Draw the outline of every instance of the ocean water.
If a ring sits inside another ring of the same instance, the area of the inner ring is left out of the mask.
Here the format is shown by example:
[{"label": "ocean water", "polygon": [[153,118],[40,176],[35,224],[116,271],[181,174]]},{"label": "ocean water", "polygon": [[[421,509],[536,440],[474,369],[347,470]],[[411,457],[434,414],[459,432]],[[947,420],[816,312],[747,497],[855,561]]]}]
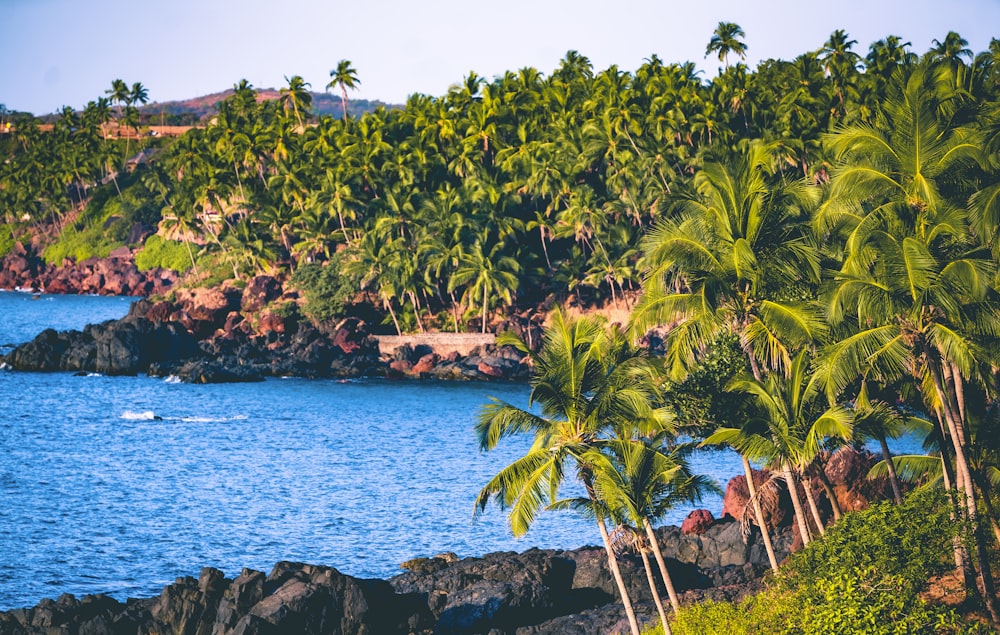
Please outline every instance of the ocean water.
[{"label": "ocean water", "polygon": [[[275,379],[256,384],[188,385],[157,378],[0,371],[0,610],[36,604],[41,598],[104,592],[120,599],[153,596],[179,576],[197,576],[202,566],[214,566],[234,577],[244,566],[268,572],[281,559],[328,565],[353,576],[386,578],[401,572],[399,564],[411,558],[453,551],[461,557],[534,547],[572,548],[601,542],[594,525],[567,512],[544,512],[525,537],[511,536],[503,512],[492,506],[473,524],[474,497],[489,478],[527,449],[527,440],[513,438],[491,453],[480,453],[472,430],[477,412],[493,396],[526,407],[529,388],[524,384]],[[43,296],[0,291],[0,346],[27,341],[44,328],[68,329],[125,315],[129,298]],[[724,482],[742,470],[737,456],[714,450],[694,456],[693,468]],[[678,508],[666,521],[678,525],[692,508]],[[718,515],[722,501],[713,495],[701,504]]]}]

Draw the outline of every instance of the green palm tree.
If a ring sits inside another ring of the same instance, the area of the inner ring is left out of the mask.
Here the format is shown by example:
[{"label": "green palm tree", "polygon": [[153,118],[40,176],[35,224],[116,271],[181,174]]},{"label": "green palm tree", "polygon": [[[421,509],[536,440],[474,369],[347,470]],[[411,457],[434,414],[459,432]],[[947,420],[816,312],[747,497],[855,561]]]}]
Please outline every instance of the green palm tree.
[{"label": "green palm tree", "polygon": [[[833,437],[847,442],[853,435],[853,414],[847,409],[837,404],[820,411],[815,399],[822,394],[812,380],[809,367],[810,359],[808,352],[803,350],[795,358],[786,376],[772,373],[763,381],[753,377],[735,378],[726,388],[753,396],[761,414],[750,419],[740,428],[720,428],[702,442],[706,445],[726,443],[751,460],[759,461],[783,473],[793,505],[800,533],[804,544],[808,544],[810,540],[809,528],[801,501],[798,495],[798,480],[822,449],[824,440]],[[811,491],[811,486],[807,481],[803,488],[817,529],[823,534],[824,527]]]},{"label": "green palm tree", "polygon": [[459,263],[452,275],[449,285],[449,291],[465,287],[466,306],[472,307],[478,301],[481,306],[481,325],[482,333],[487,333],[487,317],[494,299],[498,297],[509,305],[513,300],[513,295],[519,284],[518,274],[522,268],[517,260],[503,253],[503,243],[499,242],[491,246],[487,246],[480,240],[476,240],[459,258]]},{"label": "green palm tree", "polygon": [[829,319],[841,335],[825,349],[818,373],[832,399],[860,377],[888,384],[909,377],[923,393],[927,412],[940,412],[955,455],[959,488],[965,497],[967,516],[975,535],[980,589],[994,622],[1000,623],[972,485],[965,420],[964,383],[985,383],[981,368],[992,361],[992,346],[1000,313],[1000,298],[992,285],[998,267],[990,252],[978,244],[969,228],[969,215],[952,189],[960,173],[978,156],[978,141],[967,131],[940,123],[934,70],[924,63],[901,75],[874,124],[848,127],[830,140],[842,164],[835,171],[830,200],[818,218],[821,227],[841,227],[846,235],[843,264],[834,277],[827,302]]},{"label": "green palm tree", "polygon": [[524,535],[542,509],[560,499],[558,493],[568,475],[575,473],[587,493],[605,548],[609,565],[619,590],[633,634],[640,632],[615,555],[595,486],[596,473],[586,457],[600,442],[617,436],[615,430],[630,430],[638,423],[664,425],[651,405],[656,394],[657,374],[652,362],[631,345],[620,330],[607,328],[604,322],[595,318],[568,319],[557,310],[545,332],[542,348],[534,354],[522,340],[501,335],[497,343],[514,345],[530,356],[534,364],[528,410],[496,400],[482,408],[476,428],[482,450],[492,450],[507,436],[526,434],[533,438],[533,444],[527,453],[502,470],[482,488],[476,502],[476,516],[493,500],[509,511],[510,526],[515,535]]},{"label": "green palm tree", "polygon": [[337,68],[330,71],[331,80],[326,87],[328,89],[338,86],[341,91],[341,96],[343,117],[346,122],[348,116],[347,103],[347,89],[356,89],[361,83],[357,75],[357,71],[353,67],[350,60],[344,59],[338,62]]},{"label": "green palm tree", "polygon": [[722,21],[718,24],[706,48],[705,56],[716,53],[720,62],[724,62],[727,69],[729,65],[728,59],[729,53],[735,53],[741,60],[745,59],[747,46],[740,38],[745,38],[745,31],[736,23]]},{"label": "green palm tree", "polygon": [[308,89],[310,84],[297,74],[290,78],[285,77],[288,86],[279,91],[280,95],[279,102],[286,115],[291,111],[300,130],[305,126],[303,117],[308,115],[312,102],[312,96]]},{"label": "green palm tree", "polygon": [[[807,289],[819,279],[818,255],[803,226],[808,192],[800,186],[771,186],[766,169],[771,162],[765,146],[753,142],[742,155],[724,161],[708,160],[694,178],[695,193],[677,201],[675,214],[659,222],[643,241],[644,261],[647,271],[642,297],[632,313],[631,327],[636,336],[659,324],[671,324],[666,336],[667,364],[673,378],[681,379],[695,363],[701,350],[722,333],[735,333],[754,377],[760,382],[767,370],[779,372],[790,366],[794,350],[822,336],[825,327],[812,306],[787,293],[791,289]],[[749,460],[742,458],[757,524],[761,531],[773,570],[778,568],[756,492]]]},{"label": "green palm tree", "polygon": [[600,500],[609,511],[611,517],[634,528],[635,538],[665,632],[671,632],[654,582],[647,552],[652,552],[658,564],[659,571],[674,611],[681,609],[678,597],[653,528],[653,523],[658,521],[679,504],[700,502],[703,493],[710,491],[718,492],[718,488],[706,477],[692,474],[685,459],[687,448],[675,447],[670,450],[659,448],[652,441],[645,439],[618,438],[602,443],[588,453],[586,461],[593,466],[595,474],[595,490]]}]

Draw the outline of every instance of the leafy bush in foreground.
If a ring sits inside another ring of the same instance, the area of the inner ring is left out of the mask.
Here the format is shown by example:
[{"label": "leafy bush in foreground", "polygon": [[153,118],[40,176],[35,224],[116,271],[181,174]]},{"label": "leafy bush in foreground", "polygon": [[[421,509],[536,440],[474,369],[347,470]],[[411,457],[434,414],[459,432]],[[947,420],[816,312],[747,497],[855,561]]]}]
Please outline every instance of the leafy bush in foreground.
[{"label": "leafy bush in foreground", "polygon": [[955,566],[950,558],[951,539],[963,529],[950,521],[947,500],[941,491],[915,491],[899,507],[887,502],[873,505],[870,509],[848,515],[791,560],[764,591],[737,604],[709,602],[685,608],[674,618],[674,635],[840,635],[848,634],[881,635],[969,635],[992,632],[983,625],[967,623],[949,608],[929,605],[918,596],[932,577]]}]

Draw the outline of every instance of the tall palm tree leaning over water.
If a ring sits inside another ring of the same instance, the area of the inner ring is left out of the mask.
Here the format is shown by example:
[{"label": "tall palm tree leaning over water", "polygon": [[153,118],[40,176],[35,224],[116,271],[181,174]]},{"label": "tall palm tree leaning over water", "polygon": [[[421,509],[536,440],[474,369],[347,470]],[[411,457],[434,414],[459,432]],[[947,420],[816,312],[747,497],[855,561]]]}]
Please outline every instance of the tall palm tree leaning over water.
[{"label": "tall palm tree leaning over water", "polygon": [[599,318],[582,318],[572,322],[557,310],[545,332],[541,349],[536,354],[519,338],[502,334],[496,343],[513,345],[529,355],[534,364],[528,410],[496,400],[482,408],[476,428],[481,450],[492,450],[507,436],[527,434],[534,438],[530,450],[501,471],[484,486],[476,501],[475,517],[493,500],[508,511],[509,522],[514,535],[524,535],[539,513],[559,500],[559,491],[567,477],[574,473],[584,489],[604,544],[610,570],[615,580],[633,635],[640,631],[607,528],[608,509],[599,498],[592,452],[613,439],[632,436],[626,431],[649,436],[670,428],[664,412],[654,408],[659,380],[655,364],[638,349],[632,346],[620,328],[609,328]]}]

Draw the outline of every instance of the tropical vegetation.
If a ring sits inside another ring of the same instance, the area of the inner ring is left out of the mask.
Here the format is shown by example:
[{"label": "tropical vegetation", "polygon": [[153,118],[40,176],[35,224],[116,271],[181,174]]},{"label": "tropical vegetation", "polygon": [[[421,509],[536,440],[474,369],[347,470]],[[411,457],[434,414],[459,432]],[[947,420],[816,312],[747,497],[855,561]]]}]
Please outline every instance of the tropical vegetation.
[{"label": "tropical vegetation", "polygon": [[[695,497],[707,485],[686,468],[683,439],[727,444],[741,453],[753,505],[750,517],[766,544],[768,536],[750,462],[774,467],[795,502],[799,535],[809,546],[790,574],[748,613],[791,619],[778,600],[818,607],[781,632],[820,632],[821,601],[846,597],[861,623],[940,619],[942,633],[965,628],[916,600],[919,584],[946,562],[966,584],[969,604],[1000,625],[994,578],[999,530],[995,434],[1000,325],[1000,39],[977,55],[953,32],[919,55],[896,35],[874,42],[863,57],[844,30],[793,60],[767,60],[750,70],[740,25],[723,22],[705,49],[724,65],[712,80],[701,78],[692,63],[665,63],[653,54],[637,70],[595,69],[584,55],[570,50],[550,74],[527,67],[489,79],[470,73],[442,96],[412,95],[402,107],[349,116],[348,93],[364,74],[344,59],[329,73],[345,116],[315,115],[309,83],[293,74],[276,100],[260,101],[256,88],[241,80],[210,121],[175,138],[144,136],[138,110],[148,91],[120,80],[80,112],[65,108],[46,129],[30,114],[4,113],[12,128],[0,136],[0,249],[36,240],[49,262],[86,258],[130,242],[143,265],[183,269],[189,285],[272,273],[301,288],[308,316],[330,321],[366,305],[392,331],[489,330],[517,311],[570,304],[611,306],[631,314],[626,330],[554,312],[540,350],[508,337],[499,341],[523,348],[535,364],[530,407],[494,402],[485,408],[476,430],[485,451],[515,433],[532,437],[532,449],[484,486],[476,508],[494,501],[510,509],[512,530],[522,534],[544,508],[573,509],[594,519],[615,571],[614,535],[630,534],[652,582],[659,572],[680,630],[683,623],[649,529],[668,505]],[[830,449],[870,440],[883,447],[898,510],[922,507],[941,522],[916,522],[917,514],[878,507],[917,535],[934,565],[915,574],[873,561],[838,569],[825,545],[877,539],[850,533],[858,520],[834,507],[834,528],[819,513],[810,487]],[[892,457],[885,442],[909,429],[929,436],[926,457]],[[905,597],[872,596],[871,574],[908,591]],[[922,495],[903,497],[907,479]],[[785,575],[771,552],[775,580]],[[671,629],[661,601],[661,629]]]}]

